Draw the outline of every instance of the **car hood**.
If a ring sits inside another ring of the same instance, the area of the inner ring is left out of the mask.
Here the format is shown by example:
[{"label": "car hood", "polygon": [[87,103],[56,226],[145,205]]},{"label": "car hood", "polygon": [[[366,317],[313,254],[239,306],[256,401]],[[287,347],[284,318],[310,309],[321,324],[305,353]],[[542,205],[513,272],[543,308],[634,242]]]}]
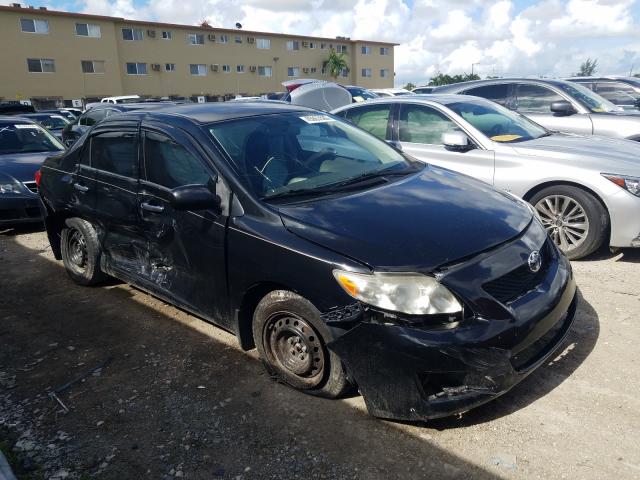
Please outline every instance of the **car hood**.
[{"label": "car hood", "polygon": [[575,162],[586,168],[593,168],[605,172],[636,175],[640,173],[640,143],[635,141],[594,136],[585,136],[565,134],[556,134],[517,144],[513,146],[518,154],[543,157]]},{"label": "car hood", "polygon": [[57,152],[41,152],[37,153],[30,153],[14,154],[0,155],[0,173],[6,174],[21,182],[33,181],[35,173],[40,167],[46,158]]},{"label": "car hood", "polygon": [[442,265],[493,247],[518,236],[530,223],[532,216],[528,208],[489,186],[472,178],[443,169],[428,166],[420,173],[360,192],[339,197],[322,198],[311,202],[277,206],[283,222],[288,230],[297,235],[381,271],[405,271],[428,272]]}]

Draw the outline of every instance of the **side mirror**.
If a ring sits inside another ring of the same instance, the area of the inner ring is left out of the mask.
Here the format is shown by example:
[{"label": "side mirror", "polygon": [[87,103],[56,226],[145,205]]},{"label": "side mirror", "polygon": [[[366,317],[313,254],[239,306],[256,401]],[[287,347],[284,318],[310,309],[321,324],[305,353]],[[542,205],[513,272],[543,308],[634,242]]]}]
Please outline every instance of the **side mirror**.
[{"label": "side mirror", "polygon": [[450,150],[460,151],[462,152],[467,151],[473,148],[470,142],[468,136],[464,132],[458,131],[453,131],[449,132],[442,133],[442,143],[444,147]]},{"label": "side mirror", "polygon": [[573,114],[577,113],[576,109],[567,101],[563,100],[561,101],[552,102],[550,108],[551,112],[558,115],[563,116],[573,115]]},{"label": "side mirror", "polygon": [[205,185],[188,185],[186,186],[178,187],[172,190],[172,205],[177,210],[211,210],[220,211],[221,201],[220,197],[212,192]]}]

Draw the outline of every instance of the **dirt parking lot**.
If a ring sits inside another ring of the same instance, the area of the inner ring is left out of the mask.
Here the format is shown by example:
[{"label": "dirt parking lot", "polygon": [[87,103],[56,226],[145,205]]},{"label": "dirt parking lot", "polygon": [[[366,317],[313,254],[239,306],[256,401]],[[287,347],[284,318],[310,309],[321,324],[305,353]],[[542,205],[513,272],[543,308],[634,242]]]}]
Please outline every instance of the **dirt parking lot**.
[{"label": "dirt parking lot", "polygon": [[[19,478],[94,478],[117,479],[148,478],[228,479],[359,478],[590,478],[640,478],[640,380],[638,346],[640,335],[640,251],[606,254],[573,264],[582,296],[574,327],[557,356],[500,399],[460,417],[426,424],[411,424],[382,421],[368,416],[360,396],[334,401],[305,396],[269,379],[253,352],[244,353],[237,347],[235,337],[135,289],[115,281],[99,288],[79,288],[67,277],[60,262],[54,261],[44,233],[24,230],[0,233],[0,445]],[[106,365],[59,394],[60,404],[48,395],[52,391],[106,361]]]}]

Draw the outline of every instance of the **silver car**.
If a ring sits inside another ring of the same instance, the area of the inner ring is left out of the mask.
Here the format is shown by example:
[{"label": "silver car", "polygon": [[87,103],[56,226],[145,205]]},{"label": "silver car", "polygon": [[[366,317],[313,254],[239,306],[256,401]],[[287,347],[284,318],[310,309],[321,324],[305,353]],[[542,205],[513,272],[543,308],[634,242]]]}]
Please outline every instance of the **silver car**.
[{"label": "silver car", "polygon": [[433,93],[453,93],[477,96],[491,100],[526,116],[550,130],[587,135],[599,135],[640,141],[640,111],[625,111],[582,85],[561,80],[539,79],[492,79],[454,84],[436,88]]},{"label": "silver car", "polygon": [[612,247],[640,247],[640,146],[637,142],[600,137],[553,133],[517,113],[481,98],[458,95],[414,95],[398,98],[373,100],[365,104],[342,107],[332,113],[347,119],[417,159],[467,174],[514,194],[533,205],[546,229],[558,246],[572,259],[580,258],[593,252],[606,242]]}]

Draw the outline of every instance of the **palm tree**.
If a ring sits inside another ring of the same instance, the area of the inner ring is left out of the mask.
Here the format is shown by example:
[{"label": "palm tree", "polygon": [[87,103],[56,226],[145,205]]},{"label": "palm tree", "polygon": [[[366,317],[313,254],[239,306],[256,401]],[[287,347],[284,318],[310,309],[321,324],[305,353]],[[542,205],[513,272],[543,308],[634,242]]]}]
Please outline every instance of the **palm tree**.
[{"label": "palm tree", "polygon": [[330,76],[335,79],[341,74],[343,70],[349,71],[348,64],[344,53],[338,53],[332,48],[328,58],[323,65],[325,69],[328,69]]}]

